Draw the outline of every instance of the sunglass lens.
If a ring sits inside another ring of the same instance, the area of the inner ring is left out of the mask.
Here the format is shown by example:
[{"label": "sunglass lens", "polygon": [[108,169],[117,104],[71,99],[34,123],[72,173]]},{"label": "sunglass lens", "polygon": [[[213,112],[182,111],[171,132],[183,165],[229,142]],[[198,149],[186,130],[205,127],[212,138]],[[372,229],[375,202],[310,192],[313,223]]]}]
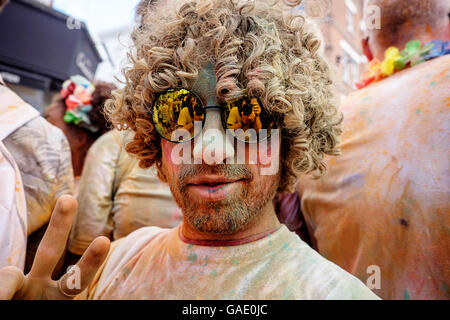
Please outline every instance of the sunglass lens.
[{"label": "sunglass lens", "polygon": [[273,120],[262,107],[260,101],[256,98],[243,97],[239,99],[227,102],[225,106],[224,117],[226,122],[226,126],[234,135],[238,139],[242,141],[253,143],[264,137],[270,136],[271,129],[275,126]]},{"label": "sunglass lens", "polygon": [[204,117],[204,113],[202,104],[195,94],[185,89],[178,89],[174,90],[169,90],[159,95],[156,100],[153,107],[153,122],[157,131],[166,139],[175,142],[183,142],[191,140],[194,136],[194,128],[197,122],[202,122]]}]

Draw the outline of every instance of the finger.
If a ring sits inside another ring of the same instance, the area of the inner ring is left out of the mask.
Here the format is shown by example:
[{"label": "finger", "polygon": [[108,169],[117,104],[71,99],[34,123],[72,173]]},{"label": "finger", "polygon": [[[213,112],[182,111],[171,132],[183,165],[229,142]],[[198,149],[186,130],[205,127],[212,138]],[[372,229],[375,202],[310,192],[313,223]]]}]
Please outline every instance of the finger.
[{"label": "finger", "polygon": [[77,208],[77,203],[74,197],[67,195],[63,195],[58,199],[47,229],[37,250],[33,264],[30,273],[31,277],[50,277],[55,267],[64,251],[67,240]]},{"label": "finger", "polygon": [[110,241],[107,237],[97,237],[91,244],[85,252],[78,263],[67,273],[60,279],[60,287],[66,295],[77,295],[89,286],[98,270],[105,260],[108,254],[110,246]]},{"label": "finger", "polygon": [[4,268],[0,269],[0,300],[8,300],[12,299],[17,291],[19,291],[22,286],[24,281],[24,277],[23,272],[18,268],[13,266],[9,266]]}]

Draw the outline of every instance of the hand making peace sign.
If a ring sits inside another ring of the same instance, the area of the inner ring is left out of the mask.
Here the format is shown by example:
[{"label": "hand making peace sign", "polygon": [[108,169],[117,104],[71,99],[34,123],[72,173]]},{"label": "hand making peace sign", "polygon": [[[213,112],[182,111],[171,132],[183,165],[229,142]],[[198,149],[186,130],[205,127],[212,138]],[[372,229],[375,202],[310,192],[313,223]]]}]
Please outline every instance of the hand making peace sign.
[{"label": "hand making peace sign", "polygon": [[77,206],[77,202],[74,197],[65,195],[60,197],[57,202],[45,234],[39,246],[30,272],[26,275],[19,269],[15,267],[7,267],[0,269],[0,299],[71,299],[84,290],[90,283],[93,279],[97,271],[104,261],[109,250],[110,242],[106,237],[98,237],[90,245],[76,265],[78,272],[80,286],[72,286],[69,282],[72,273],[67,273],[57,281],[51,280],[51,275],[54,269],[63,253],[76,211]]}]

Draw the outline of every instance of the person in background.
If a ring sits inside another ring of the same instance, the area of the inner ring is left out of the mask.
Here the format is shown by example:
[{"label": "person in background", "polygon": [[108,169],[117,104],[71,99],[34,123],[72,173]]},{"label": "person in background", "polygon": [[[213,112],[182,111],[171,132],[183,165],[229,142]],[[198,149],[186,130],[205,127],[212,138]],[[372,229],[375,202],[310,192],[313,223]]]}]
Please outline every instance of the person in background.
[{"label": "person in background", "polygon": [[155,168],[144,169],[139,167],[138,160],[127,153],[125,149],[126,143],[132,139],[131,132],[125,131],[112,130],[101,137],[92,145],[87,155],[79,186],[79,190],[77,198],[79,204],[69,240],[68,250],[74,255],[82,255],[92,241],[99,236],[105,236],[113,240],[119,239],[144,226],[156,226],[164,228],[176,227],[182,219],[181,211],[176,204],[168,186],[158,179]]},{"label": "person in background", "polygon": [[342,102],[341,110],[344,114],[342,145],[342,156],[327,160],[328,174],[319,180],[300,179],[298,186],[302,212],[315,248],[323,255],[371,286],[374,292],[384,299],[450,299],[450,236],[448,227],[450,223],[450,178],[449,163],[450,137],[449,118],[450,58],[449,54],[450,27],[449,18],[450,2],[446,0],[366,0],[365,6],[374,5],[381,7],[381,29],[368,30],[368,37],[363,41],[364,51],[371,62],[371,69],[360,86],[365,88],[352,93]]},{"label": "person in background", "polygon": [[[130,131],[124,131],[112,130],[101,137],[94,143],[88,152],[79,185],[79,191],[77,197],[79,203],[77,213],[69,238],[67,256],[64,264],[69,265],[76,261],[86,250],[91,242],[98,236],[105,236],[111,240],[117,240],[144,226],[155,226],[163,228],[170,228],[175,227],[181,222],[182,216],[181,211],[175,202],[168,186],[158,179],[155,168],[144,169],[140,167],[138,159],[130,156],[125,149],[126,143],[134,138]],[[136,6],[136,20],[139,25],[143,16],[147,11],[147,7],[152,1],[144,0]],[[167,121],[171,118],[171,114],[166,112]],[[169,99],[168,105],[172,105],[173,101]]]},{"label": "person in background", "polygon": [[261,109],[256,99],[247,99],[242,101],[240,105],[232,108],[229,115],[227,119],[227,123],[230,129],[241,129],[245,131],[251,128],[255,129],[257,131],[261,130],[262,125],[259,116]]},{"label": "person in background", "polygon": [[90,147],[102,135],[110,130],[103,114],[103,106],[105,101],[111,97],[111,91],[116,88],[114,84],[100,81],[92,83],[85,78],[79,75],[75,75],[64,82],[62,90],[55,98],[53,102],[45,111],[45,118],[51,123],[62,130],[66,136],[69,142],[75,179],[75,190],[77,193],[79,180],[81,175],[86,156]]},{"label": "person in background", "polygon": [[[28,224],[26,206],[24,187],[19,169],[15,160],[4,144],[3,141],[9,134],[19,128],[25,123],[38,116],[39,114],[36,110],[25,104],[21,104],[19,108],[15,102],[20,101],[18,97],[6,87],[0,75],[0,174],[2,178],[0,185],[0,268],[8,266],[14,266],[23,270],[25,262],[27,238],[27,228]],[[8,100],[13,100],[13,104],[10,105]]]},{"label": "person in background", "polygon": [[[0,249],[0,265],[11,264],[27,270],[33,260],[35,250],[45,230],[58,197],[64,194],[73,194],[74,182],[70,150],[67,140],[62,131],[50,124],[40,115],[38,111],[24,101],[1,82],[0,87],[0,137],[3,160],[0,160],[5,171],[1,171],[0,200],[8,205],[1,208],[11,212],[17,211],[18,217],[9,213],[2,216],[0,223],[0,239],[2,243]],[[15,192],[11,193],[8,188],[9,181],[14,181]],[[7,1],[0,1],[0,11],[6,5]],[[7,218],[9,223],[2,219]],[[26,247],[28,237],[28,246]]]}]

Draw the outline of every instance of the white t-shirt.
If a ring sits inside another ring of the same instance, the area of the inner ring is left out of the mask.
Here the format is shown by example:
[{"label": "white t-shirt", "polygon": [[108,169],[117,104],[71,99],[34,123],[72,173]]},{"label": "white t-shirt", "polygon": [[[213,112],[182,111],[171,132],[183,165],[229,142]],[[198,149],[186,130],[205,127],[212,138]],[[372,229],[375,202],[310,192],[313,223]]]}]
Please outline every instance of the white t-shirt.
[{"label": "white t-shirt", "polygon": [[378,299],[360,280],[324,258],[306,244],[295,234],[282,225],[277,231],[258,240],[233,246],[209,246],[188,244],[181,239],[179,234],[181,226],[171,229],[152,227],[141,228],[128,236],[113,243],[109,256],[89,288],[87,296],[91,299]]}]

